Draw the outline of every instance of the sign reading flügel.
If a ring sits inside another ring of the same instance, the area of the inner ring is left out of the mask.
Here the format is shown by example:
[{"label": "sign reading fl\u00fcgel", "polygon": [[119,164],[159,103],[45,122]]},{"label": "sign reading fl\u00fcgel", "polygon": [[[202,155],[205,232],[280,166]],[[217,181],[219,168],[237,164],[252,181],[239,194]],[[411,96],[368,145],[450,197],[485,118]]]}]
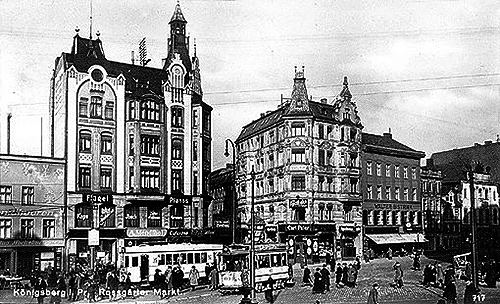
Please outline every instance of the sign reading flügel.
[{"label": "sign reading fl\u00fcgel", "polygon": [[110,194],[98,194],[92,193],[90,194],[83,194],[83,202],[86,203],[111,203],[112,201],[112,195]]},{"label": "sign reading fl\u00fcgel", "polygon": [[167,233],[167,229],[154,229],[150,228],[146,229],[136,228],[137,229],[131,228],[127,228],[127,237],[135,238],[138,237],[165,237]]}]

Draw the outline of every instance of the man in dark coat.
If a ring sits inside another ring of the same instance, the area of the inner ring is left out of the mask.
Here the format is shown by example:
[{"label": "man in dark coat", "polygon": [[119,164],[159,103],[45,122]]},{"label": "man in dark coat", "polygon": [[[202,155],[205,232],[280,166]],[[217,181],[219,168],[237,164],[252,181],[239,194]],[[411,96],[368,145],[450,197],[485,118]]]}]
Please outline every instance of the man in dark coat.
[{"label": "man in dark coat", "polygon": [[341,280],[344,286],[348,284],[348,268],[347,263],[343,263],[342,272],[342,278]]},{"label": "man in dark coat", "polygon": [[448,282],[444,289],[443,296],[447,301],[449,303],[456,303],[457,299],[457,294],[455,282],[452,280]]},{"label": "man in dark coat", "polygon": [[205,277],[204,279],[207,285],[210,283],[210,275],[212,268],[210,264],[208,263],[206,263],[205,268]]},{"label": "man in dark coat", "polygon": [[316,268],[316,270],[314,274],[314,280],[312,293],[322,293],[324,289],[324,284],[322,276],[320,272],[320,268]]},{"label": "man in dark coat", "polygon": [[38,304],[43,304],[44,298],[46,295],[45,296],[45,292],[47,289],[47,284],[41,275],[39,275],[34,285],[34,291],[33,296],[37,298],[37,300]]},{"label": "man in dark coat", "polygon": [[303,277],[303,285],[306,286],[311,285],[311,273],[310,269],[306,266],[304,270]]},{"label": "man in dark coat", "polygon": [[269,276],[268,280],[264,283],[266,288],[265,293],[265,298],[268,303],[274,303],[274,299],[273,290],[275,282],[272,278],[272,276]]},{"label": "man in dark coat", "polygon": [[337,266],[335,273],[335,282],[337,287],[339,287],[339,285],[341,282],[343,271],[343,269],[340,263],[338,263]]},{"label": "man in dark coat", "polygon": [[327,264],[324,264],[323,267],[320,272],[321,272],[322,277],[324,285],[324,291],[330,291],[330,272],[327,268]]}]

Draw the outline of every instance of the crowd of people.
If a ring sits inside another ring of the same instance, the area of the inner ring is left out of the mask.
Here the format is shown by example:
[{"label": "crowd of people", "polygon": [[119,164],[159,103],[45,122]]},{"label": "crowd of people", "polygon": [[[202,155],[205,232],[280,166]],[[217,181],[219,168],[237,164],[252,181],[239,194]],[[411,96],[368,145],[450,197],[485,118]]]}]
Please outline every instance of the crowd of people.
[{"label": "crowd of people", "polygon": [[329,271],[327,264],[323,264],[323,268],[317,267],[314,273],[306,266],[303,273],[303,286],[312,286],[312,293],[325,293],[330,291],[331,280],[331,276],[334,275],[336,288],[342,288],[345,286],[352,288],[356,286],[359,271],[361,267],[361,262],[358,256],[353,263],[343,263],[331,264]]}]

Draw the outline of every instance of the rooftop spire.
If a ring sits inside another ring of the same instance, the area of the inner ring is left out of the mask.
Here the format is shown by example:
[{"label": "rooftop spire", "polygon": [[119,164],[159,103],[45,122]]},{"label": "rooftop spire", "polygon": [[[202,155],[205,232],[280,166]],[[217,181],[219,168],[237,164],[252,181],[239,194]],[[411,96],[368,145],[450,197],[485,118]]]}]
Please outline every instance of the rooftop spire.
[{"label": "rooftop spire", "polygon": [[173,15],[169,23],[176,22],[174,21],[180,22],[187,23],[187,22],[184,17],[180,6],[179,0],[178,0],[176,5],[174,11]]},{"label": "rooftop spire", "polygon": [[340,96],[347,99],[351,99],[352,97],[352,95],[349,90],[348,85],[348,80],[347,76],[344,76],[343,84],[343,88],[340,94]]},{"label": "rooftop spire", "polygon": [[304,71],[304,65],[301,70],[297,70],[297,68],[295,65],[295,73],[294,82],[291,99],[289,108],[288,113],[297,112],[309,112],[309,101],[305,82]]},{"label": "rooftop spire", "polygon": [[93,15],[92,6],[92,0],[90,0],[90,41],[92,38],[92,13]]}]

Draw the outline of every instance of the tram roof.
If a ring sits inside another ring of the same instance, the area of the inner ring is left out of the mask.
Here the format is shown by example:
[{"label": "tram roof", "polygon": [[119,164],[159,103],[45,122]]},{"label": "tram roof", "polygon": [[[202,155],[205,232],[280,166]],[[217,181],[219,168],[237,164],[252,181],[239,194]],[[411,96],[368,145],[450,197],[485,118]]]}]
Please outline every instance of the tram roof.
[{"label": "tram roof", "polygon": [[182,243],[180,244],[153,244],[155,245],[144,244],[135,246],[125,247],[127,253],[135,253],[162,252],[166,252],[187,251],[191,251],[214,250],[222,250],[223,245],[217,244],[200,244]]}]

